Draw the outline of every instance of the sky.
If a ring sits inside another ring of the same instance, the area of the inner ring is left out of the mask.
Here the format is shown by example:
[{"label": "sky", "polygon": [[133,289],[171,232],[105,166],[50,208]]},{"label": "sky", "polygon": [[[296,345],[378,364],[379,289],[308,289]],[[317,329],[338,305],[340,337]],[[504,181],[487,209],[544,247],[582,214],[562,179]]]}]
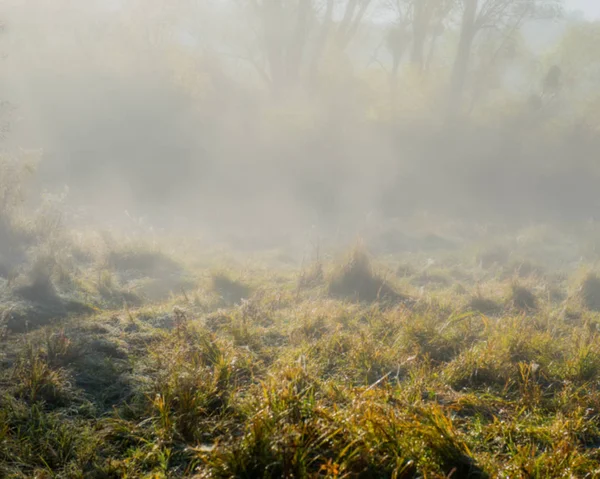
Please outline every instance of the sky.
[{"label": "sky", "polygon": [[568,9],[575,10],[580,10],[584,12],[588,17],[593,18],[600,19],[600,0],[566,0],[565,5]]}]

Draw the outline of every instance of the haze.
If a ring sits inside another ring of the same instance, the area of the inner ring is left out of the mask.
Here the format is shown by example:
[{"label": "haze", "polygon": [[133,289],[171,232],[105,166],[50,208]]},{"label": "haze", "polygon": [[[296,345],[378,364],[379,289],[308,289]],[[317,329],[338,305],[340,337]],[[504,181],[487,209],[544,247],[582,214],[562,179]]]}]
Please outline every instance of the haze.
[{"label": "haze", "polygon": [[567,2],[567,5],[574,10],[580,10],[586,14],[590,19],[597,19],[600,15],[600,4],[593,0],[572,0],[571,2]]},{"label": "haze", "polygon": [[[485,25],[466,35],[462,6],[432,1],[432,9],[419,14],[408,1],[331,2],[308,2],[305,11],[293,2],[274,3],[245,1],[199,2],[124,1],[113,4],[37,1],[5,6],[3,92],[15,109],[10,116],[11,133],[4,142],[9,149],[44,150],[36,181],[39,189],[56,193],[68,188],[66,202],[78,211],[78,222],[126,224],[130,217],[144,217],[154,226],[216,233],[258,231],[285,235],[315,227],[330,232],[345,229],[350,235],[364,227],[368,218],[402,218],[421,212],[460,218],[513,221],[584,219],[597,214],[598,197],[589,159],[596,146],[597,116],[588,109],[597,98],[598,63],[592,51],[597,27],[569,13],[577,7],[594,16],[592,2],[572,2],[538,1],[490,12]],[[550,93],[543,88],[552,65],[561,69]],[[475,15],[483,16],[494,0],[481,3]]]},{"label": "haze", "polygon": [[0,3],[0,145],[0,478],[127,479],[401,479],[600,478],[600,25],[597,1],[511,0],[8,0]]}]

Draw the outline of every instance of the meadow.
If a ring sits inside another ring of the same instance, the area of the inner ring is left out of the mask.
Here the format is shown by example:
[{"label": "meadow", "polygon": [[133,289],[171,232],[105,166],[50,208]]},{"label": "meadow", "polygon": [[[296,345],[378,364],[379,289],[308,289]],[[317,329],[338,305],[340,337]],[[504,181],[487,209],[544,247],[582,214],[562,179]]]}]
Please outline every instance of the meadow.
[{"label": "meadow", "polygon": [[240,252],[229,246],[204,244],[202,239],[142,238],[74,231],[51,221],[47,210],[40,216],[3,222],[2,301],[0,347],[0,476],[9,478],[316,477],[342,478],[597,477],[600,473],[600,341],[600,278],[595,274],[600,232],[592,223],[575,232],[538,224],[505,234],[489,228],[419,223],[389,224],[344,241],[314,240],[302,258],[285,248]]},{"label": "meadow", "polygon": [[600,23],[562,0],[327,0],[111,1],[7,1],[0,15],[1,100],[0,105],[0,479],[151,478],[600,478],[600,209],[598,154],[600,150]]}]

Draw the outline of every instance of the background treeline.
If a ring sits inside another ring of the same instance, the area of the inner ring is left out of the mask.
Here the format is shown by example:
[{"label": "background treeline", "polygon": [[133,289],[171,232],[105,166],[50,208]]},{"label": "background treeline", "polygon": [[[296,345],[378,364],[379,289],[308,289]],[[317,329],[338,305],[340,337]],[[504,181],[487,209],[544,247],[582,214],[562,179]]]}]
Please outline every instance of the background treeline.
[{"label": "background treeline", "polygon": [[600,205],[598,161],[600,116],[600,26],[571,11],[569,3],[556,0],[248,0],[199,1],[127,0],[111,2],[89,1],[80,6],[65,0],[34,0],[4,6],[2,88],[11,107],[5,143],[7,153],[44,148],[36,179],[38,187],[55,191],[68,185],[66,200],[85,219],[118,221],[126,215],[149,216],[156,225],[272,230],[320,225],[331,229],[363,225],[366,217],[404,217],[423,210],[469,219],[578,220],[593,218]]}]

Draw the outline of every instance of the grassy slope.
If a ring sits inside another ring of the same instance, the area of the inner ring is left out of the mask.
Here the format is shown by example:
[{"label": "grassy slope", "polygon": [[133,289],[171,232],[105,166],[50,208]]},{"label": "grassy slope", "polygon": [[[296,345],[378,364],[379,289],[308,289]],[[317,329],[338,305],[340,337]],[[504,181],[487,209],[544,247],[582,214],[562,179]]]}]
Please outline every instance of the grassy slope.
[{"label": "grassy slope", "polygon": [[[14,301],[3,301],[4,332],[0,344],[0,477],[251,477],[594,477],[600,474],[600,343],[598,337],[600,285],[593,277],[579,278],[570,264],[541,268],[536,263],[540,248],[487,246],[475,253],[472,247],[419,254],[380,255],[376,264],[360,249],[337,261],[310,265],[301,272],[269,257],[257,266],[246,266],[242,274],[218,261],[219,269],[202,261],[180,265],[161,254],[137,253],[135,248],[113,249],[93,267],[76,269],[70,288],[90,304],[86,314],[66,314],[37,328],[34,320],[25,332],[8,326]],[[58,282],[56,272],[46,278]],[[19,289],[4,286],[12,295]]]}]

